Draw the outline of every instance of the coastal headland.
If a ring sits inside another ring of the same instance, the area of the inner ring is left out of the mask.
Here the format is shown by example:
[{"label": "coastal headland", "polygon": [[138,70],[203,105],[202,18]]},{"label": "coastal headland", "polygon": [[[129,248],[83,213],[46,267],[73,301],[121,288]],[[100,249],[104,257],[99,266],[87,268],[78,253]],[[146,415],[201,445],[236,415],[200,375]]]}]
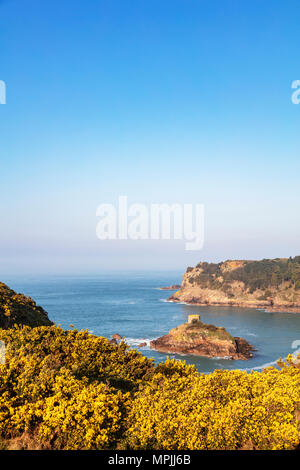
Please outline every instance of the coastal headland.
[{"label": "coastal headland", "polygon": [[224,262],[214,263],[200,262],[194,267],[188,267],[183,277],[180,289],[170,296],[169,301],[205,306],[228,306],[260,308],[272,311],[300,312],[300,255],[293,258],[264,259],[260,261],[244,260],[228,260]]}]

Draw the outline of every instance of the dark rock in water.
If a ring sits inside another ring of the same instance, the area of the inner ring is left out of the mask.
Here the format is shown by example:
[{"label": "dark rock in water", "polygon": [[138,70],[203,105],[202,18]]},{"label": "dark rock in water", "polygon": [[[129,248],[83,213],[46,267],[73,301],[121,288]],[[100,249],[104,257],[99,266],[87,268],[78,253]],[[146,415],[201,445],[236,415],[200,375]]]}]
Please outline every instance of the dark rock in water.
[{"label": "dark rock in water", "polygon": [[181,285],[174,284],[176,285],[172,285],[167,287],[161,287],[160,290],[177,290],[181,288]]},{"label": "dark rock in water", "polygon": [[212,325],[205,324],[198,320],[193,319],[188,323],[183,324],[171,330],[168,334],[150,342],[150,347],[161,352],[168,353],[190,354],[200,356],[225,358],[232,359],[247,360],[252,357],[254,348],[245,339],[237,337],[233,337],[223,328]]},{"label": "dark rock in water", "polygon": [[54,324],[48,317],[47,312],[41,307],[36,305],[36,302],[22,294],[18,294],[3,283],[0,283],[0,328],[5,329],[12,328],[15,324],[20,325],[26,325],[31,327],[46,326],[50,326]]},{"label": "dark rock in water", "polygon": [[117,341],[123,340],[122,339],[122,337],[118,334],[114,334],[113,336],[112,334],[112,339],[116,340]]},{"label": "dark rock in water", "polygon": [[145,342],[143,342],[138,345],[136,346],[139,348],[147,346],[147,343]]},{"label": "dark rock in water", "polygon": [[236,337],[234,338],[236,343],[237,353],[238,354],[245,357],[247,359],[253,357],[253,353],[254,349],[252,345],[245,340],[244,338]]}]

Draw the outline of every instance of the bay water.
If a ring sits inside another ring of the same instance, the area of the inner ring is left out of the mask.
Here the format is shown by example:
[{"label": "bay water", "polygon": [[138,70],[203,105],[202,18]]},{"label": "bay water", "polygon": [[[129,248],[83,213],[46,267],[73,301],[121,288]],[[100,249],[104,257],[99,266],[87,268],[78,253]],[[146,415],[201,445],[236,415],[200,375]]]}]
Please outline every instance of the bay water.
[{"label": "bay water", "polygon": [[125,337],[127,342],[134,347],[145,342],[146,346],[139,349],[144,355],[155,358],[156,363],[165,360],[167,355],[150,349],[149,342],[169,332],[169,330],[187,321],[188,314],[195,313],[200,314],[203,322],[225,327],[234,336],[243,337],[255,347],[254,357],[247,361],[219,359],[170,354],[169,357],[184,360],[189,364],[194,364],[200,372],[210,372],[216,369],[227,369],[260,370],[264,367],[275,364],[280,357],[284,358],[290,353],[294,353],[293,342],[300,340],[300,313],[266,312],[262,310],[232,307],[199,307],[183,304],[173,303],[166,301],[172,292],[160,289],[160,287],[181,283],[181,272],[140,272],[118,273],[112,272],[92,276],[66,276],[8,277],[3,279],[12,289],[30,296],[47,311],[51,320],[68,330],[71,323],[77,329],[87,329],[93,334],[110,338],[115,332]]}]

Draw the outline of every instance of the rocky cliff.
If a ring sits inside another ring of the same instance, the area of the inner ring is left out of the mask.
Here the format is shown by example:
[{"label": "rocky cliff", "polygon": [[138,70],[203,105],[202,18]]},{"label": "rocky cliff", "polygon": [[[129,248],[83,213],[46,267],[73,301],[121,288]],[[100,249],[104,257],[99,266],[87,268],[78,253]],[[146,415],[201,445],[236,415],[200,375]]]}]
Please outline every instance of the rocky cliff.
[{"label": "rocky cliff", "polygon": [[237,337],[233,337],[223,328],[212,325],[205,324],[199,320],[195,320],[190,323],[185,323],[171,330],[168,334],[150,342],[151,348],[166,353],[171,353],[188,354],[200,356],[247,360],[253,356],[253,347],[244,339]]},{"label": "rocky cliff", "polygon": [[183,302],[200,305],[224,305],[265,308],[271,310],[300,311],[300,255],[294,258],[255,261],[245,260],[226,261],[217,264],[201,262],[195,267],[189,267],[184,275],[180,289],[169,298],[170,301]]},{"label": "rocky cliff", "polygon": [[29,297],[22,294],[18,294],[3,283],[0,283],[0,328],[7,329],[12,327],[16,324],[21,325],[27,325],[32,327],[41,326],[48,326],[53,325],[53,322],[49,320],[47,312],[41,307],[36,305],[36,303]]}]

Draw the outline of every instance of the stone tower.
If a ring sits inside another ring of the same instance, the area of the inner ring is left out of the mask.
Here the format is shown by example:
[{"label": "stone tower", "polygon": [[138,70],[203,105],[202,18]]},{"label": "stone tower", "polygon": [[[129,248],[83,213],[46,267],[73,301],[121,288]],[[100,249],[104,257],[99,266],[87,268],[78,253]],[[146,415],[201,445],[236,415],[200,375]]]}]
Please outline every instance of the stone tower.
[{"label": "stone tower", "polygon": [[191,323],[195,321],[200,321],[200,315],[198,314],[192,314],[188,315],[188,323]]}]

